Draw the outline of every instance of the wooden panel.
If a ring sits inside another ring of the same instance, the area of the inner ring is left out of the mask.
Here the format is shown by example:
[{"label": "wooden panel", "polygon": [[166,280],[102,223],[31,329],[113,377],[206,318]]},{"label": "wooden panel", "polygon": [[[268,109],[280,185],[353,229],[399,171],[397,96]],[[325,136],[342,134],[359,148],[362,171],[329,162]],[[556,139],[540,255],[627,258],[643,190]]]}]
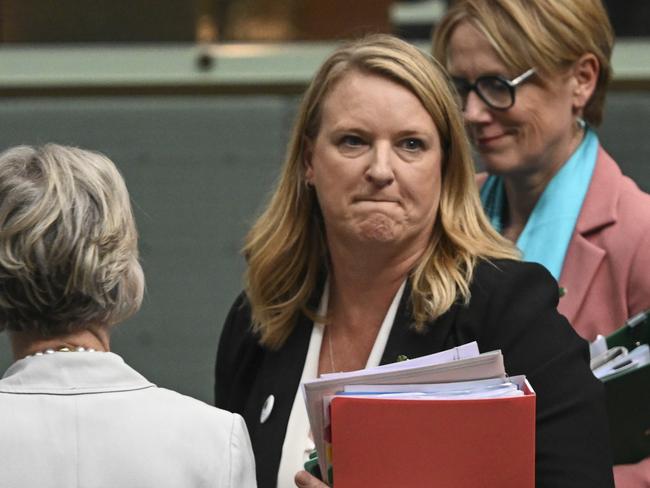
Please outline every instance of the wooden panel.
[{"label": "wooden panel", "polygon": [[195,37],[195,19],[197,15],[197,0],[130,0],[126,2],[111,0],[95,0],[84,2],[77,0],[58,0],[54,1],[32,0],[2,0],[0,3],[1,41],[8,42],[51,43],[84,42],[168,42],[193,41]]},{"label": "wooden panel", "polygon": [[390,32],[391,28],[389,20],[389,7],[394,0],[333,0],[329,1],[315,0],[303,0],[297,15],[297,23],[301,38],[308,40],[319,40],[358,37],[366,33]]}]

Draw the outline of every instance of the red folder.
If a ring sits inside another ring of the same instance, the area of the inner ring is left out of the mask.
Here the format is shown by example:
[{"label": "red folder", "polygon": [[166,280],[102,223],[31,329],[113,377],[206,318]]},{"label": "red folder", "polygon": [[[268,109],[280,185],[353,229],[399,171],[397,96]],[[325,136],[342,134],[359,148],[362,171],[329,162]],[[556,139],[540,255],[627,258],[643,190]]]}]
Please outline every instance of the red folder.
[{"label": "red folder", "polygon": [[466,400],[412,400],[355,398],[337,397],[332,400],[331,409],[333,478],[335,488],[383,487],[488,488],[535,488],[535,394],[526,382],[524,397]]}]

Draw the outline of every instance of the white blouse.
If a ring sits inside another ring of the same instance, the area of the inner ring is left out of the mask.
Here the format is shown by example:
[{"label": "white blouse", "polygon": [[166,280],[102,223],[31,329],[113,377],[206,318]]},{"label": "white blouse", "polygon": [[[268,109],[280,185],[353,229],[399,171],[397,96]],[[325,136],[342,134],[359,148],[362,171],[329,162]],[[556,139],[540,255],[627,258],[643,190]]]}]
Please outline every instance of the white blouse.
[{"label": "white blouse", "polygon": [[[304,463],[308,460],[309,454],[315,447],[311,434],[304,400],[299,386],[295,396],[287,427],[278,474],[277,488],[295,488],[294,477],[297,472],[303,469]],[[383,321],[366,364],[366,368],[379,366],[405,286],[406,280],[396,293]],[[316,322],[313,327],[306,358],[301,378],[300,383],[317,378],[319,359],[324,330],[324,324]],[[328,306],[329,290],[329,281],[325,284],[318,311],[318,316],[326,316]]]}]

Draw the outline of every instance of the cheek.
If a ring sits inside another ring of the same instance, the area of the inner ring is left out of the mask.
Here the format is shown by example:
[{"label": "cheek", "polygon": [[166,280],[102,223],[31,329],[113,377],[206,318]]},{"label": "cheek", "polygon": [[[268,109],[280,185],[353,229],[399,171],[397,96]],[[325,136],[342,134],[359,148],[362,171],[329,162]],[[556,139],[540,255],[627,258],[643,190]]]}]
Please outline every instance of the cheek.
[{"label": "cheek", "polygon": [[323,216],[328,220],[338,220],[343,218],[347,215],[350,196],[353,192],[348,188],[350,184],[341,177],[336,175],[326,175],[320,174],[316,181],[315,188],[318,201]]},{"label": "cheek", "polygon": [[422,215],[427,215],[436,213],[439,202],[441,187],[441,172],[438,164],[436,167],[413,175],[411,179],[411,199],[413,203]]},{"label": "cheek", "polygon": [[542,139],[545,132],[545,128],[546,124],[543,116],[542,116],[536,111],[531,110],[527,114],[525,121],[525,131],[524,133],[527,138],[529,143],[533,143]]},{"label": "cheek", "polygon": [[427,209],[425,209],[425,213],[430,220],[434,220],[437,214],[440,203],[441,186],[440,186],[439,179],[430,191],[430,196],[427,202]]},{"label": "cheek", "polygon": [[[563,120],[561,106],[563,102],[559,101],[557,95],[540,90],[531,95],[521,99],[521,102],[516,105],[516,110],[512,111],[512,116],[515,122],[523,126],[530,135],[539,138],[544,138],[547,133],[552,131],[563,125]],[[508,114],[508,110],[504,115]]]},{"label": "cheek", "polygon": [[350,159],[342,156],[336,148],[330,146],[320,150],[313,160],[312,172],[317,181],[323,185],[332,185],[340,182],[341,187],[348,184],[350,180],[359,176],[358,174],[361,167],[361,159]]},{"label": "cheek", "polygon": [[332,168],[331,167],[322,170],[316,174],[315,185],[317,192],[321,194],[324,200],[331,203],[337,202],[343,200],[348,195],[354,191],[358,177],[351,172],[347,171],[342,168]]},{"label": "cheek", "polygon": [[528,118],[521,142],[520,143],[521,151],[530,155],[539,155],[544,152],[545,148],[561,138],[563,133],[568,129],[565,122],[556,111],[553,111],[550,106],[547,110],[530,110],[528,114]]},{"label": "cheek", "polygon": [[330,189],[320,186],[316,188],[316,192],[318,203],[324,216],[327,217],[333,214],[336,214],[336,210],[339,205],[337,203],[337,194]]}]

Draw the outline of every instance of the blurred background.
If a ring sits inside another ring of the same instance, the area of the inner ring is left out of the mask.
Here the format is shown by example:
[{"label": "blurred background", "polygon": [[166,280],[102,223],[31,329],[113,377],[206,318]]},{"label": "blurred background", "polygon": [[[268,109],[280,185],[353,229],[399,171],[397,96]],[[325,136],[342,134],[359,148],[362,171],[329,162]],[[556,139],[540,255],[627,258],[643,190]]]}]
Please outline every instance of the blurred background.
[{"label": "blurred background", "polygon": [[[116,163],[124,175],[131,194],[141,238],[140,248],[148,287],[141,312],[114,332],[113,349],[152,381],[211,403],[216,349],[223,319],[240,288],[244,264],[239,252],[247,228],[265,200],[277,176],[299,96],[323,58],[342,40],[373,32],[393,32],[427,50],[432,29],[447,7],[445,0],[394,1],[384,0],[91,0],[0,0],[0,151],[17,144],[42,144],[50,141],[103,151]],[[617,35],[613,64],[615,73],[600,134],[604,146],[645,191],[650,191],[650,3],[646,0],[606,0]],[[4,370],[12,361],[6,336],[0,334],[0,369]]]}]

